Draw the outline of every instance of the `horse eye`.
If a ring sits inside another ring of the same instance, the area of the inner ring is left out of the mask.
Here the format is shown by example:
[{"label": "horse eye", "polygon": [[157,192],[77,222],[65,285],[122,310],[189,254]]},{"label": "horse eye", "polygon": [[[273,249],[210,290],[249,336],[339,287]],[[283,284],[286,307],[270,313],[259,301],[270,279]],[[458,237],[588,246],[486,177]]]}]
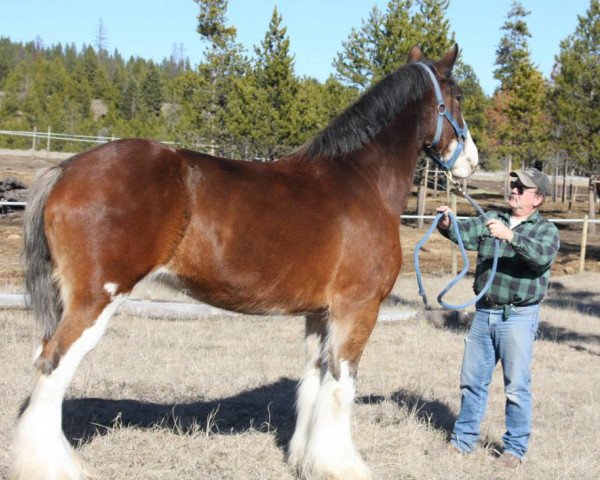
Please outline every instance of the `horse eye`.
[{"label": "horse eye", "polygon": [[459,102],[463,101],[462,100],[462,94],[461,96],[460,94],[456,96],[456,100]]}]

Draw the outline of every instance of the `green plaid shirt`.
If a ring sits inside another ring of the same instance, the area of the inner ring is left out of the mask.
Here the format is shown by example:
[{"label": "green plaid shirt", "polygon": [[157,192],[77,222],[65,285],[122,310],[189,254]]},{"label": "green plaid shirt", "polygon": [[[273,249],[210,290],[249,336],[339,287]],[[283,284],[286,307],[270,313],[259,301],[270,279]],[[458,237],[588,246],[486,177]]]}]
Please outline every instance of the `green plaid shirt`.
[{"label": "green plaid shirt", "polygon": [[[527,305],[541,301],[545,295],[547,289],[551,266],[555,259],[560,245],[558,231],[555,225],[542,217],[536,209],[528,218],[513,229],[514,238],[511,243],[500,241],[498,265],[496,275],[485,297],[489,303],[499,305],[512,304],[517,305]],[[483,288],[490,276],[494,254],[494,238],[490,235],[483,218],[476,217],[458,221],[459,230],[466,249],[478,251],[477,263],[475,275],[474,290],[477,295]],[[509,212],[491,211],[487,213],[489,219],[496,218],[509,226]],[[447,238],[457,244],[452,225],[449,230],[438,230]]]}]

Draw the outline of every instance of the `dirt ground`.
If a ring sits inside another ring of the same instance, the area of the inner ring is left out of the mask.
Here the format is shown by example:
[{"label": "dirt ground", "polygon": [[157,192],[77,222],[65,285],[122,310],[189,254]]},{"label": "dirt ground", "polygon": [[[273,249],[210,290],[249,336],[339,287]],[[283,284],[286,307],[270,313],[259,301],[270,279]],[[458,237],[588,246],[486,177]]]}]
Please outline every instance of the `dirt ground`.
[{"label": "dirt ground", "polygon": [[[15,210],[12,214],[0,215],[0,283],[0,290],[4,284],[11,289],[22,280],[20,257],[22,238],[22,211]],[[556,263],[553,267],[553,274],[570,274],[578,272],[579,264],[582,224],[557,224],[561,238],[561,248]],[[420,254],[421,269],[426,274],[443,275],[451,270],[450,243],[435,233]],[[12,176],[29,185],[37,170],[57,163],[60,161],[18,156],[0,155],[0,179]],[[469,182],[469,191],[472,196],[485,209],[502,207],[504,203],[501,194],[503,187],[500,176],[491,180],[489,175],[476,175]],[[427,221],[423,229],[416,228],[416,221],[406,220],[400,230],[400,234],[404,258],[402,274],[412,275],[414,271],[412,256],[415,244],[420,240],[429,224]],[[588,211],[588,205],[583,199],[586,187],[580,187],[579,201],[574,203],[570,212],[566,211],[569,205],[557,202],[546,201],[541,212],[548,218],[568,218],[581,219]],[[586,254],[586,271],[600,272],[600,225],[597,225],[597,233],[588,235]],[[433,215],[436,206],[447,202],[445,191],[434,198],[428,197],[426,205],[426,214]],[[468,216],[474,215],[474,209],[463,199],[458,199],[458,214]],[[413,192],[406,210],[407,215],[416,213],[416,192]],[[471,252],[470,257],[471,273],[474,269],[475,254]]]}]

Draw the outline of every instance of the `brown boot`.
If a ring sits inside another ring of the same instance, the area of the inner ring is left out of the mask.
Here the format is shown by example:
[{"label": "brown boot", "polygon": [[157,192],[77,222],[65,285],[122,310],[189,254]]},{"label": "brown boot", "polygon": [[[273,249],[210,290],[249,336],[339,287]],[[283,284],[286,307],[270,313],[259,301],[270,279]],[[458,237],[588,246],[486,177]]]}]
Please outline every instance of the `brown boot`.
[{"label": "brown boot", "polygon": [[453,443],[449,442],[446,447],[446,451],[450,454],[455,455],[465,455],[465,453],[456,446]]},{"label": "brown boot", "polygon": [[495,460],[495,464],[501,467],[514,469],[522,465],[522,460],[516,456],[510,453],[505,452],[499,457]]}]

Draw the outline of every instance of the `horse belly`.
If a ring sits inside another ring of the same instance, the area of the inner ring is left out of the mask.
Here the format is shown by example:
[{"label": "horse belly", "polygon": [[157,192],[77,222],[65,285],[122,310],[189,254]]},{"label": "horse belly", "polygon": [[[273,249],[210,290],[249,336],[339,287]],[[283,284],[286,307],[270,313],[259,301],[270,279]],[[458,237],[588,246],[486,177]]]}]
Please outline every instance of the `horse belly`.
[{"label": "horse belly", "polygon": [[[244,248],[231,245],[228,239],[215,234],[214,230],[209,234],[190,227],[166,269],[177,284],[194,298],[218,307],[243,313],[275,313],[288,314],[321,311],[328,305],[327,288],[330,282],[333,268],[327,261],[321,261],[318,252],[306,256],[292,247],[278,249],[272,246],[267,249],[252,247]],[[240,242],[258,242],[257,238],[247,237]]]}]

